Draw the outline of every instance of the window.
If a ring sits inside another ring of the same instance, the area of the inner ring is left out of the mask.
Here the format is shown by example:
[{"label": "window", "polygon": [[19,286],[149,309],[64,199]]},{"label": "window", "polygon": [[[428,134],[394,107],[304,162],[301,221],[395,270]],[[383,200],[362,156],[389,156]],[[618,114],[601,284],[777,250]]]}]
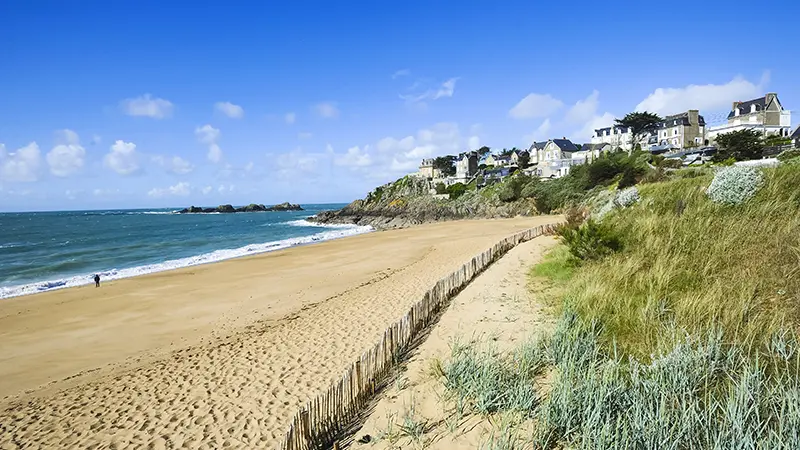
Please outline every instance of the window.
[{"label": "window", "polygon": [[674,129],[673,134],[675,136],[679,135],[678,134],[678,129]]}]

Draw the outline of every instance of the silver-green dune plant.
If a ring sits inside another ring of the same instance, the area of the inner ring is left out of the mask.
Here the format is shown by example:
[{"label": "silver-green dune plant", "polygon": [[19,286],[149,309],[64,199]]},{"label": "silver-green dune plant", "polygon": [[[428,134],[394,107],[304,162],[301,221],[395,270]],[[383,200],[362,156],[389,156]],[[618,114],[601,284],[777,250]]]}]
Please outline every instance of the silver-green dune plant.
[{"label": "silver-green dune plant", "polygon": [[636,186],[632,186],[618,192],[614,200],[614,202],[618,207],[622,208],[626,208],[638,202],[640,199],[638,188]]},{"label": "silver-green dune plant", "polygon": [[747,167],[733,166],[720,169],[715,175],[706,192],[709,198],[716,203],[731,205],[737,205],[743,203],[754,196],[763,183],[763,175],[760,169],[753,167]]}]

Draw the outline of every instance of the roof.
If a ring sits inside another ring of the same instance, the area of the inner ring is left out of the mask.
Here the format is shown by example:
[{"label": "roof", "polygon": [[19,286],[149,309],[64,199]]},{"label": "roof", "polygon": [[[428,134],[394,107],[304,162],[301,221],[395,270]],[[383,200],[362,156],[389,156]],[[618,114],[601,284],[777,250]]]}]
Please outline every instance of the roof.
[{"label": "roof", "polygon": [[[727,117],[729,119],[734,117],[736,109],[738,109],[740,115],[750,114],[752,105],[756,105],[756,111],[761,111],[765,109],[768,105],[766,102],[766,95],[756,99],[749,100],[744,102],[738,102],[736,108],[732,108]],[[776,93],[773,98],[780,103],[777,98]]]},{"label": "roof", "polygon": [[568,152],[575,152],[579,149],[568,139],[552,139],[551,141],[563,151]]},{"label": "roof", "polygon": [[530,152],[533,152],[535,150],[540,150],[544,149],[544,148],[547,143],[546,141],[542,142],[534,142],[529,149]]},{"label": "roof", "polygon": [[795,130],[791,136],[792,139],[800,139],[800,125],[798,125],[798,126]]},{"label": "roof", "polygon": [[[683,125],[687,126],[691,125],[689,118],[689,111],[678,114],[666,116],[662,122],[659,125],[660,128],[673,127],[671,126]],[[698,115],[698,121],[700,126],[705,126],[705,121],[703,115]]]}]

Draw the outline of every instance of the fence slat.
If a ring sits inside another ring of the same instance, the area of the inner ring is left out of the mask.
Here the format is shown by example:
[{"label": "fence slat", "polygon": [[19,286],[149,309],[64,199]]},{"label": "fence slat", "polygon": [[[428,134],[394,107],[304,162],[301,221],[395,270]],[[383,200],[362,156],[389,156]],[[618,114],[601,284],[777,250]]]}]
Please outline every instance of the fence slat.
[{"label": "fence slat", "polygon": [[419,332],[427,328],[450,299],[499,258],[517,245],[540,236],[554,234],[556,224],[546,224],[520,232],[501,240],[463,265],[457,270],[441,279],[412,306],[405,315],[386,329],[381,340],[355,360],[341,377],[324,392],[309,402],[292,418],[284,439],[279,448],[283,450],[304,450],[331,446],[342,424],[353,418],[375,393],[378,384],[391,370]]}]

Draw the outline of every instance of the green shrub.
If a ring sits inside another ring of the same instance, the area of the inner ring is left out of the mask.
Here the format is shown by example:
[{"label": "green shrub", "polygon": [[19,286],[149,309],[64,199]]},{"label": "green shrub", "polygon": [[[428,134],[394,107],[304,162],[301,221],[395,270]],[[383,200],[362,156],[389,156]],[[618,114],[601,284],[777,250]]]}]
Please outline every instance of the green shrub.
[{"label": "green shrub", "polygon": [[683,165],[681,160],[676,158],[670,158],[668,159],[664,159],[660,166],[660,167],[669,168],[673,168],[678,169],[682,167]]},{"label": "green shrub", "polygon": [[521,198],[531,198],[536,196],[537,191],[538,187],[541,182],[540,180],[534,178],[523,187],[520,194]]},{"label": "green shrub", "polygon": [[624,169],[622,177],[618,184],[618,189],[622,190],[623,189],[636,185],[636,175],[633,167],[629,166]]},{"label": "green shrub", "polygon": [[439,195],[447,193],[447,187],[444,185],[445,184],[440,182],[436,184],[435,187],[436,194],[440,194]]},{"label": "green shrub", "polygon": [[783,162],[793,158],[800,157],[800,149],[790,149],[792,150],[788,150],[784,151],[777,156],[778,160]]},{"label": "green shrub", "polygon": [[579,227],[573,227],[565,226],[559,227],[558,232],[561,237],[562,242],[566,244],[572,256],[579,261],[587,261],[598,260],[622,249],[622,243],[619,234],[609,225],[590,219]]},{"label": "green shrub", "polygon": [[720,169],[715,175],[706,193],[711,200],[717,203],[732,205],[737,205],[742,203],[754,196],[763,182],[763,176],[759,168],[749,167],[734,166]]},{"label": "green shrub", "polygon": [[454,184],[447,187],[446,192],[451,200],[455,200],[465,193],[467,189],[463,183],[458,182]]}]

